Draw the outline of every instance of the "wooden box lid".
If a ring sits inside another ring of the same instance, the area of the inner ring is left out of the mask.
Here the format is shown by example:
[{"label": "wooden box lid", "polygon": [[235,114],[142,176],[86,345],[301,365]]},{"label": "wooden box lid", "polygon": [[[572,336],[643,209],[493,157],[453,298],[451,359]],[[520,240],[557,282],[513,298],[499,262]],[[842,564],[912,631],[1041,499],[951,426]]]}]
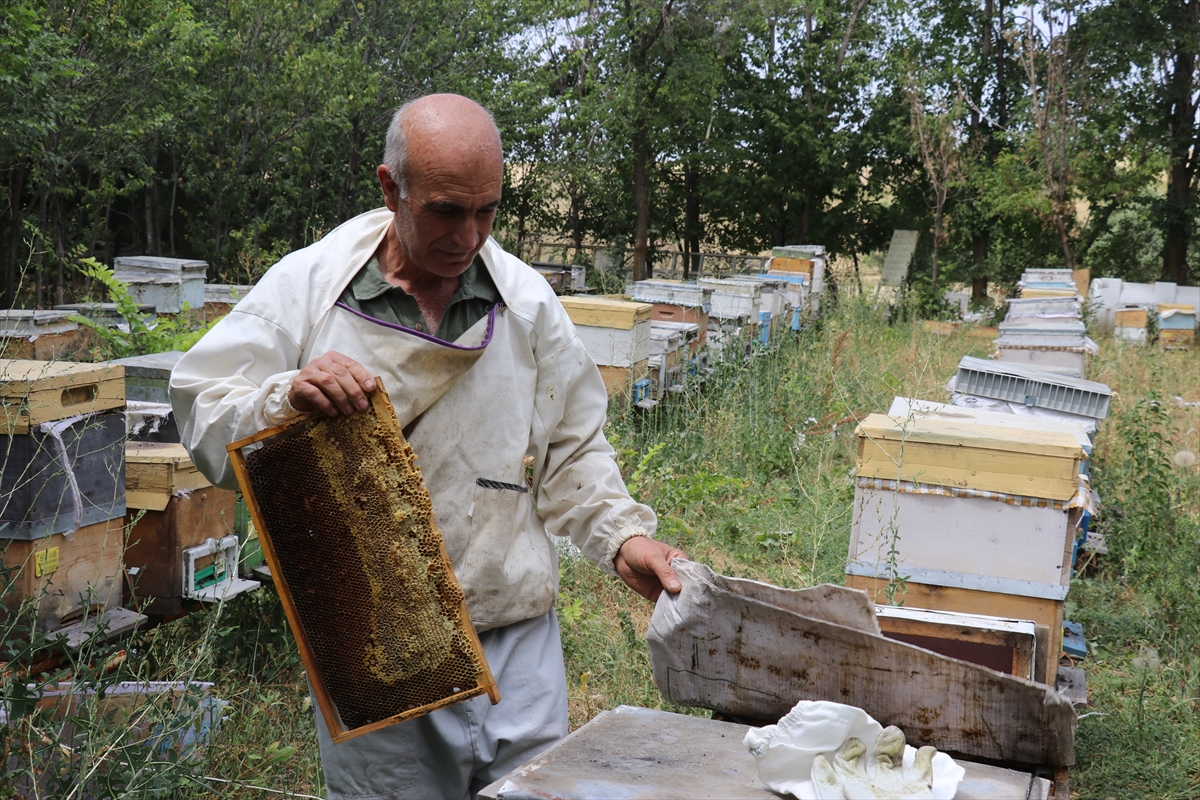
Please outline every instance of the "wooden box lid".
[{"label": "wooden box lid", "polygon": [[617,300],[605,298],[580,296],[558,298],[574,324],[586,326],[612,328],[627,330],[631,329],[639,322],[650,320],[653,309],[652,304]]},{"label": "wooden box lid", "polygon": [[127,442],[126,447],[126,505],[128,509],[164,510],[173,496],[210,487],[211,483],[195,466],[183,445],[176,443],[144,442]]},{"label": "wooden box lid", "polygon": [[1067,432],[1007,428],[971,422],[933,418],[900,419],[874,413],[858,424],[856,434],[859,438],[857,475],[900,480],[1059,500],[1069,500],[1078,492],[1080,463],[1087,455],[1076,438]]},{"label": "wooden box lid", "polygon": [[28,434],[32,426],[75,416],[123,407],[125,402],[124,368],[116,365],[10,359],[0,359],[0,434]]}]

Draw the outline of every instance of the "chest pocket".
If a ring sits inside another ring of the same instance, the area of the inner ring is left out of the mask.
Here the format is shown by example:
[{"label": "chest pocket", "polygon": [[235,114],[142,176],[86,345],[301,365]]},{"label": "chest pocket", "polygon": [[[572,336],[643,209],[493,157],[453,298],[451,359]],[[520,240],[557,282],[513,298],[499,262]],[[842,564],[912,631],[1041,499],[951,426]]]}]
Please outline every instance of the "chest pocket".
[{"label": "chest pocket", "polygon": [[532,503],[532,498],[527,485],[511,483],[479,477],[475,483],[473,500],[470,513],[471,523],[471,544],[472,550],[484,543],[499,545],[502,550],[523,528]]}]

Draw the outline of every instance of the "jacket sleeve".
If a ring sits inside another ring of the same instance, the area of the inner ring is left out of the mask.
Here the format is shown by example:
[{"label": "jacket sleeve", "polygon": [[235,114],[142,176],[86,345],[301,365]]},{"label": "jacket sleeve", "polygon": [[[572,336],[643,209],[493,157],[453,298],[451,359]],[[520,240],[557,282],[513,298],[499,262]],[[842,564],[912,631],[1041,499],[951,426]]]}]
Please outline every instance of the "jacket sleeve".
[{"label": "jacket sleeve", "polygon": [[170,397],[182,440],[198,469],[218,487],[236,489],[237,483],[225,448],[229,443],[285,421],[296,414],[287,397],[301,354],[301,347],[278,325],[260,316],[235,310],[222,320],[179,360],[171,375]]},{"label": "jacket sleeve", "polygon": [[538,395],[534,414],[545,438],[544,456],[534,469],[538,513],[550,534],[570,537],[582,552],[611,574],[615,574],[613,562],[623,542],[636,535],[654,536],[657,525],[656,515],[648,506],[634,501],[629,494],[619,470],[614,451],[602,433],[607,411],[607,394],[600,373],[577,337],[572,336],[569,344],[539,362]]}]

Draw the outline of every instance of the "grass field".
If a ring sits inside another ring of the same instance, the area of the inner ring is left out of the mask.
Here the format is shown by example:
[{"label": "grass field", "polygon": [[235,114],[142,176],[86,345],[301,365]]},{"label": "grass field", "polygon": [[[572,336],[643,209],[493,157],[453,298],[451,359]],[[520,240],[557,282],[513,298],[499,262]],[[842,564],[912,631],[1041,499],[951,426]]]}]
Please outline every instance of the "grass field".
[{"label": "grass field", "polygon": [[[692,392],[649,415],[611,414],[609,433],[632,493],[655,508],[660,518],[659,535],[720,572],[795,587],[841,581],[851,521],[854,417],[886,410],[895,394],[945,401],[945,384],[962,355],[986,356],[991,338],[965,329],[943,337],[916,323],[887,324],[880,313],[852,297],[801,336],[760,353],[748,364],[719,364],[703,392]],[[1092,704],[1079,724],[1071,794],[1080,797],[1200,797],[1200,477],[1195,466],[1176,466],[1176,452],[1200,450],[1200,359],[1193,353],[1131,348],[1104,338],[1090,376],[1114,388],[1113,410],[1097,439],[1092,482],[1104,499],[1098,527],[1108,538],[1110,554],[1072,583],[1068,617],[1083,623],[1091,651],[1083,664],[1087,672]],[[216,693],[230,703],[227,720],[199,763],[158,767],[157,788],[148,768],[139,773],[138,796],[269,797],[268,789],[314,795],[323,793],[305,680],[272,592],[259,591],[215,612],[178,621],[140,637],[125,669],[128,675],[167,679],[189,676],[216,682]],[[559,611],[566,654],[572,728],[617,703],[664,707],[651,675],[644,635],[652,607],[589,562],[569,557],[562,562]]]}]

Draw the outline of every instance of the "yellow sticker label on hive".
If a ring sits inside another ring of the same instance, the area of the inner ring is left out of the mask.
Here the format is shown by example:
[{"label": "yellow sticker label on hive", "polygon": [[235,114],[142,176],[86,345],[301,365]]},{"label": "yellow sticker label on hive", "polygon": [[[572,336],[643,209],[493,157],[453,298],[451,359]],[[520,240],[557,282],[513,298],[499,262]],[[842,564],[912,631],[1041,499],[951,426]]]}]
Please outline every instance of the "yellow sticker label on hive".
[{"label": "yellow sticker label on hive", "polygon": [[60,561],[60,551],[58,547],[53,547],[44,551],[40,551],[35,554],[35,576],[39,578],[52,573],[58,569]]}]

